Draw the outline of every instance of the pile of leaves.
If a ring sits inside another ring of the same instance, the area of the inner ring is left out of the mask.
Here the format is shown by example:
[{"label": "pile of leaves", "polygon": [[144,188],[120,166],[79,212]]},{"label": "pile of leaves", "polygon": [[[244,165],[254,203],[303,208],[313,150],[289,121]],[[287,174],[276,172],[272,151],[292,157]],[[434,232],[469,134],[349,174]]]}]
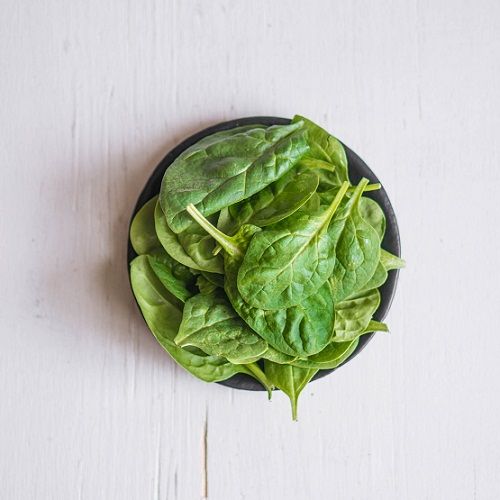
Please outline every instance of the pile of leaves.
[{"label": "pile of leaves", "polygon": [[131,281],[134,294],[148,326],[158,341],[180,365],[197,377],[208,382],[222,381],[240,372],[254,377],[270,392],[277,387],[290,397],[294,420],[297,414],[297,397],[319,370],[336,368],[353,353],[361,335],[375,331],[387,331],[387,325],[372,319],[380,303],[379,287],[386,281],[389,271],[404,266],[403,260],[380,248],[387,221],[380,206],[363,194],[381,187],[363,178],[355,187],[349,181],[347,159],[343,146],[335,137],[305,118],[296,116],[289,125],[264,126],[259,124],[239,127],[207,136],[180,154],[165,172],[159,195],[147,202],[133,219],[130,231],[131,244],[138,255],[131,263]]}]

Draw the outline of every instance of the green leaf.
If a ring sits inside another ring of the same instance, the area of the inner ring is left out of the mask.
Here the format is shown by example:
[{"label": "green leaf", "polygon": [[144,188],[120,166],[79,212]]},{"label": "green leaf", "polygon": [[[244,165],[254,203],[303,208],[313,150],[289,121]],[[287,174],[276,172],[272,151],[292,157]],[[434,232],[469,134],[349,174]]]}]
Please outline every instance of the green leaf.
[{"label": "green leaf", "polygon": [[292,362],[293,365],[302,368],[325,369],[333,369],[337,367],[349,358],[356,348],[359,342],[359,338],[353,339],[355,340],[344,342],[333,342],[326,346],[321,352],[306,359],[298,359]]},{"label": "green leaf", "polygon": [[344,182],[349,180],[347,159],[344,148],[339,140],[311,121],[301,116],[297,115],[293,118],[292,123],[303,123],[308,133],[308,143],[310,147],[308,152],[302,157],[299,163],[299,168],[311,168],[320,170],[320,181],[322,185],[328,187],[335,186],[339,187]]},{"label": "green leaf", "polygon": [[314,354],[322,350],[330,341],[333,335],[334,309],[330,286],[327,281],[314,296],[309,297],[299,304],[293,307],[273,310],[265,310],[253,307],[245,302],[238,291],[237,282],[238,271],[247,247],[253,236],[259,233],[260,228],[248,224],[241,227],[236,235],[229,237],[216,228],[200,214],[194,206],[188,206],[187,210],[198,223],[217,241],[224,251],[225,281],[225,290],[232,305],[241,318],[259,335],[273,347],[281,352],[290,356],[306,356]]},{"label": "green leaf", "polygon": [[292,168],[307,150],[306,134],[300,122],[289,125],[278,125],[266,128],[259,125],[234,129],[214,134],[203,139],[180,154],[167,170],[163,178],[160,195],[160,202],[168,224],[174,233],[179,233],[187,229],[192,221],[185,209],[190,204],[194,204],[203,215],[207,216],[217,213],[223,208],[248,198],[278,179]]},{"label": "green leaf", "polygon": [[189,345],[198,347],[208,354],[221,356],[236,364],[246,364],[257,361],[268,348],[267,343],[254,332],[249,327],[236,313],[225,296],[224,292],[220,291],[205,295],[199,294],[191,298],[186,302],[183,313],[183,318],[175,341],[179,346],[184,347]]},{"label": "green leaf", "polygon": [[357,338],[364,333],[373,315],[380,304],[380,292],[375,289],[338,303],[335,306],[335,333],[333,339],[334,342],[342,342],[351,341]]},{"label": "green leaf", "polygon": [[156,234],[154,220],[154,211],[158,196],[156,196],[144,204],[133,218],[130,229],[130,239],[133,248],[138,255],[146,254],[158,249],[161,245]]},{"label": "green leaf", "polygon": [[184,349],[176,345],[174,340],[181,322],[181,311],[170,300],[169,294],[150,267],[146,256],[139,256],[131,262],[130,276],[133,291],[144,318],[149,328],[159,343],[172,357],[178,364],[200,379],[209,382],[223,381],[238,373],[245,373],[257,379],[270,391],[272,387],[258,366],[254,364],[242,365],[234,365],[224,358],[217,356],[208,356],[202,353]]},{"label": "green leaf", "polygon": [[376,231],[379,237],[381,242],[385,234],[386,224],[386,220],[385,215],[378,203],[370,198],[362,197],[359,202],[359,213],[361,217],[373,227]]},{"label": "green leaf", "polygon": [[213,240],[200,228],[198,224],[191,222],[183,232],[176,234],[169,228],[159,203],[157,203],[154,215],[156,232],[161,243],[169,255],[182,264],[191,268],[198,270],[222,274],[223,270],[223,263],[221,257],[212,255],[215,247]]},{"label": "green leaf", "polygon": [[388,325],[382,322],[377,321],[373,320],[370,320],[369,324],[367,326],[364,331],[364,333],[377,332],[389,332],[389,330]]},{"label": "green leaf", "polygon": [[229,234],[234,234],[243,224],[248,223],[261,227],[272,225],[286,218],[295,212],[308,201],[315,192],[319,181],[318,176],[312,172],[298,173],[293,169],[276,181],[242,202],[229,207],[229,219],[219,218],[218,228]]},{"label": "green leaf", "polygon": [[195,277],[189,273],[188,280],[184,280],[177,277],[174,273],[171,259],[164,250],[160,255],[159,251],[152,255],[147,256],[149,264],[156,275],[162,283],[164,287],[178,299],[183,302],[193,295],[193,289],[195,281]]},{"label": "green leaf", "polygon": [[397,256],[392,254],[384,249],[381,249],[380,260],[381,263],[387,271],[404,268],[406,264],[404,260]]},{"label": "green leaf", "polygon": [[307,384],[313,377],[317,373],[317,369],[302,368],[290,365],[277,364],[267,360],[264,361],[264,370],[266,375],[270,382],[285,393],[290,399],[292,410],[292,419],[297,421],[297,403],[300,394]]},{"label": "green leaf", "polygon": [[281,309],[294,306],[302,302],[319,289],[333,273],[335,262],[335,246],[336,240],[327,229],[348,188],[349,183],[345,182],[328,208],[317,213],[301,210],[277,224],[255,235],[249,245],[238,273],[237,282],[238,289],[245,302],[254,307],[265,309]]},{"label": "green leaf", "polygon": [[334,301],[339,302],[362,288],[374,274],[380,258],[380,239],[375,229],[360,216],[358,206],[364,189],[369,181],[363,178],[352,195],[338,212],[328,230],[336,242],[336,257],[334,269],[330,279]]}]

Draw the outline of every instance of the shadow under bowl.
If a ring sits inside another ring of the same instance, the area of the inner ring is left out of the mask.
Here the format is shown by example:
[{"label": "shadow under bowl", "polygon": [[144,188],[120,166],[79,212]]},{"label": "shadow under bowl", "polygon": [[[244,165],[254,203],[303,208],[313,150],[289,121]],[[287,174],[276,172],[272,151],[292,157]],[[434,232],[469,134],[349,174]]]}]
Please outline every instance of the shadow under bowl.
[{"label": "shadow under bowl", "polygon": [[[289,124],[291,120],[286,118],[257,116],[238,119],[217,124],[194,134],[172,149],[161,161],[152,173],[140,194],[132,214],[131,221],[140,208],[150,199],[159,193],[163,176],[166,170],[182,152],[206,136],[222,131],[245,125],[258,124],[269,126],[274,125]],[[364,195],[374,199],[381,207],[387,219],[386,231],[382,243],[383,248],[395,255],[400,256],[400,242],[399,231],[395,214],[386,191],[383,186],[380,190],[369,192]],[[357,154],[344,144],[349,167],[349,175],[351,182],[356,185],[364,176],[372,183],[379,183],[379,180],[368,166]],[[389,271],[388,279],[380,289],[381,297],[380,305],[374,315],[374,320],[381,321],[386,317],[395,294],[399,270]],[[232,377],[219,383],[226,386],[246,390],[265,390],[260,383],[248,375],[244,374],[237,374]],[[313,380],[326,376],[350,361],[359,354],[373,337],[375,333],[369,333],[360,337],[358,345],[350,357],[335,369],[321,370],[316,374]],[[137,255],[133,249],[129,237],[127,256],[128,270],[130,279],[130,263]]]}]

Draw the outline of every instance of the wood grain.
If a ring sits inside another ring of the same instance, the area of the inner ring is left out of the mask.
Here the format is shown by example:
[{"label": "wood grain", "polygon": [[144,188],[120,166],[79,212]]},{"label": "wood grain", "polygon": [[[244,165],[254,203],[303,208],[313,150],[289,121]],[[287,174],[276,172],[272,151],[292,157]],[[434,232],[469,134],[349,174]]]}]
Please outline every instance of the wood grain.
[{"label": "wood grain", "polygon": [[[0,304],[0,497],[7,499],[263,499],[337,498],[344,500],[497,499],[500,489],[500,441],[498,434],[500,379],[500,336],[497,331],[500,238],[498,219],[500,100],[500,5],[492,1],[310,1],[176,0],[83,2],[3,0],[0,21],[0,169]],[[269,404],[264,394],[241,392],[199,382],[174,365],[147,332],[131,297],[126,274],[125,249],[128,219],[138,193],[153,167],[172,146],[192,132],[222,120],[251,115],[291,116],[301,112],[335,133],[365,159],[385,185],[398,215],[407,267],[401,276],[398,294],[388,318],[392,335],[378,335],[362,355],[334,375],[313,383],[300,398],[298,423],[291,422],[288,402],[278,393]]]}]

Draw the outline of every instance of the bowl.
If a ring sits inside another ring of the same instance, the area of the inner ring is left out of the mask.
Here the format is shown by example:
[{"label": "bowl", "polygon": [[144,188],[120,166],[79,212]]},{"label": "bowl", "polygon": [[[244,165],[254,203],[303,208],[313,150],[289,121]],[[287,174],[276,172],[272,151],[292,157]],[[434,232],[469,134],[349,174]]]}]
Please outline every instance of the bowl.
[{"label": "bowl", "polygon": [[[131,221],[140,208],[150,199],[159,193],[162,179],[166,170],[181,153],[204,137],[220,131],[251,124],[262,124],[267,126],[279,124],[289,124],[291,120],[286,118],[263,116],[256,116],[227,121],[207,128],[191,136],[172,149],[161,161],[152,173],[141,192],[133,211]],[[378,202],[385,214],[387,221],[385,236],[382,242],[383,248],[395,255],[400,256],[400,237],[396,217],[388,196],[383,186],[380,190],[366,193],[367,196]],[[367,177],[372,184],[381,182],[362,159],[344,143],[349,167],[349,177],[354,184],[360,181],[362,177]],[[374,319],[381,321],[385,318],[390,308],[396,289],[399,271],[395,270],[389,272],[388,279],[380,289],[381,297],[380,305],[374,315]],[[246,390],[265,390],[260,383],[248,375],[242,374],[237,374],[230,378],[218,383],[229,387]],[[326,376],[351,361],[363,350],[376,333],[370,333],[361,336],[357,347],[350,357],[335,369],[322,370],[317,373],[313,380]],[[130,279],[130,262],[137,256],[128,238],[127,260]]]}]

